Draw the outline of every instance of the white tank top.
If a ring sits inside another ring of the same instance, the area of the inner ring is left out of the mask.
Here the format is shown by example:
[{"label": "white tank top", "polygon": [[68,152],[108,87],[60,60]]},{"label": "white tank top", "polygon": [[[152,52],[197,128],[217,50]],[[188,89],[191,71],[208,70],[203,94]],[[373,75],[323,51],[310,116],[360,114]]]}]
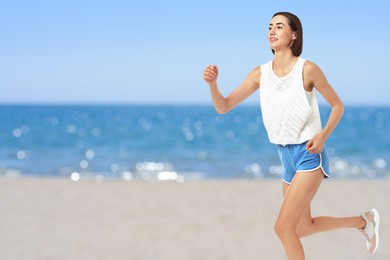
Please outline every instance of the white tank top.
[{"label": "white tank top", "polygon": [[284,145],[291,144],[300,144],[309,140],[322,130],[319,108],[315,90],[311,92],[306,92],[304,88],[303,79],[303,67],[306,60],[299,57],[296,63],[290,73],[283,77],[278,77],[273,71],[272,66],[273,60],[261,66],[260,95],[260,99],[263,121],[271,143]]}]

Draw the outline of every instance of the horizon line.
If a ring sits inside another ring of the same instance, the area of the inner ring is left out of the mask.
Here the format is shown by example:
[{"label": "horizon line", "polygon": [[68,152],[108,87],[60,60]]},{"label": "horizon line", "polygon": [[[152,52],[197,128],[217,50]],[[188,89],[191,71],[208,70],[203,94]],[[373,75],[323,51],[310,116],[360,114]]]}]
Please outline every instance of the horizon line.
[{"label": "horizon line", "polygon": [[[189,106],[213,106],[213,102],[188,102],[184,103],[180,102],[55,102],[0,102],[0,106]],[[366,103],[344,102],[345,107],[390,107],[390,102],[389,104],[379,103],[374,104]],[[246,103],[241,103],[236,107],[245,106],[260,106],[260,104],[256,102],[248,102]],[[323,107],[330,106],[325,103],[320,103],[319,106]]]}]

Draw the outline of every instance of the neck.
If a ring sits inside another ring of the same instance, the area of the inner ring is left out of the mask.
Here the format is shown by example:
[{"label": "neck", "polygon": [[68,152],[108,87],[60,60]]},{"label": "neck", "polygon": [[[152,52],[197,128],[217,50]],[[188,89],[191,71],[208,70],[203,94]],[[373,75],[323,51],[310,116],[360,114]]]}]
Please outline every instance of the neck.
[{"label": "neck", "polygon": [[276,68],[280,68],[281,69],[289,67],[297,61],[298,57],[294,56],[291,51],[292,50],[288,50],[284,52],[281,51],[275,52],[274,58],[274,62],[273,63]]}]

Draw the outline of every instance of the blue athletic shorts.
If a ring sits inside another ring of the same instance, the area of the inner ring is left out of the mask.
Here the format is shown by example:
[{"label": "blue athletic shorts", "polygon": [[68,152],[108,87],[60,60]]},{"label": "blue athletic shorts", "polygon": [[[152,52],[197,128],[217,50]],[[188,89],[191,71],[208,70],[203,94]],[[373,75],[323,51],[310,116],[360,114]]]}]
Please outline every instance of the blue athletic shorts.
[{"label": "blue athletic shorts", "polygon": [[285,183],[290,184],[297,171],[298,172],[308,172],[316,170],[321,168],[325,178],[329,177],[329,162],[327,152],[325,146],[323,148],[322,153],[318,154],[310,154],[306,149],[306,142],[301,144],[287,145],[277,145],[278,154],[282,164],[282,178]]}]

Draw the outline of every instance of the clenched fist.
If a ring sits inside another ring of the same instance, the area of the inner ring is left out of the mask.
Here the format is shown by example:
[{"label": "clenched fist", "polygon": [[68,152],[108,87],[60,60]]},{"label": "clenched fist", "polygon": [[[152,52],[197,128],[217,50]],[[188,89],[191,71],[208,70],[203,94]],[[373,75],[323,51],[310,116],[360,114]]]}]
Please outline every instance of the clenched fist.
[{"label": "clenched fist", "polygon": [[216,82],[218,75],[218,67],[215,65],[208,65],[204,71],[203,75],[203,79],[210,85],[211,84],[217,83]]}]

